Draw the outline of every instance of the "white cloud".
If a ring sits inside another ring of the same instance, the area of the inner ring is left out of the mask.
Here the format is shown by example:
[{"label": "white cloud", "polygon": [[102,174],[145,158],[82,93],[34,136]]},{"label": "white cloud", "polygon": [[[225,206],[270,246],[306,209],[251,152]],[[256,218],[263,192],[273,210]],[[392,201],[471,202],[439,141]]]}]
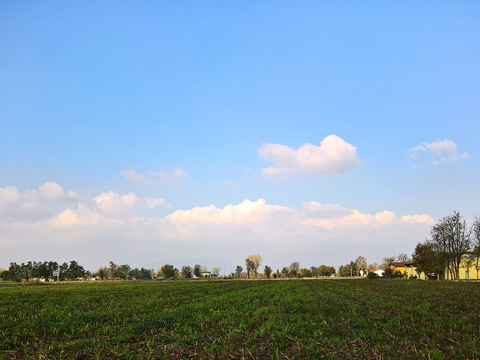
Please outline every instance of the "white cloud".
[{"label": "white cloud", "polygon": [[414,147],[408,150],[409,154],[412,158],[417,158],[421,156],[427,156],[427,159],[430,159],[429,165],[434,166],[438,165],[444,162],[454,162],[460,159],[466,159],[471,156],[467,153],[460,153],[457,149],[456,143],[450,140],[444,139],[446,140],[440,140],[430,143],[425,142],[420,145]]},{"label": "white cloud", "polygon": [[276,144],[264,144],[263,147],[257,150],[260,158],[275,164],[275,166],[262,169],[262,176],[272,178],[286,178],[301,174],[319,175],[320,174],[342,174],[354,167],[360,165],[356,152],[357,148],[335,135],[329,135],[321,142],[319,146],[306,143],[296,150],[284,145]]},{"label": "white cloud", "polygon": [[[0,240],[2,247],[0,254],[0,265],[5,266],[10,261],[21,261],[51,259],[75,259],[93,270],[111,260],[138,266],[163,259],[179,257],[215,257],[226,258],[241,264],[249,253],[261,253],[267,265],[280,268],[294,261],[300,261],[302,266],[318,265],[325,263],[337,266],[361,254],[371,261],[380,261],[382,257],[396,253],[413,251],[415,244],[428,235],[433,220],[427,213],[399,216],[387,210],[371,214],[347,208],[338,204],[324,204],[314,201],[302,203],[299,209],[268,203],[265,199],[251,200],[247,199],[237,204],[230,204],[223,207],[212,205],[180,210],[160,216],[155,207],[168,208],[163,198],[139,198],[135,193],[121,194],[109,191],[90,198],[76,194],[75,201],[68,198],[45,199],[38,190],[27,190],[20,192],[14,187],[0,188]],[[16,212],[15,217],[4,217],[5,212]]]},{"label": "white cloud", "polygon": [[173,171],[168,173],[164,172],[148,172],[151,174],[156,176],[160,178],[162,182],[173,182],[179,179],[182,179],[188,177],[188,175],[185,171],[180,168],[177,168]]},{"label": "white cloud", "polygon": [[40,195],[48,199],[55,199],[64,198],[65,194],[62,187],[58,184],[54,182],[47,182],[39,187],[39,189]]},{"label": "white cloud", "polygon": [[143,175],[137,173],[133,170],[122,171],[122,175],[127,179],[133,183],[147,185],[149,185],[153,183],[150,179],[148,179]]}]

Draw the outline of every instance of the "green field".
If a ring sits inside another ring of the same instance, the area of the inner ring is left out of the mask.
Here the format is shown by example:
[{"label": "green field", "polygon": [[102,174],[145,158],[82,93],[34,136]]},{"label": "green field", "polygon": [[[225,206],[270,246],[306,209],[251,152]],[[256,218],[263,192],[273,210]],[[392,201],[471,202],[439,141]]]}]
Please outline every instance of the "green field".
[{"label": "green field", "polygon": [[280,281],[164,281],[104,283],[11,287],[0,288],[0,359],[26,358],[123,359],[189,358],[286,359],[330,358],[339,359],[405,359],[480,358],[480,284],[473,283],[367,280],[299,280]]}]

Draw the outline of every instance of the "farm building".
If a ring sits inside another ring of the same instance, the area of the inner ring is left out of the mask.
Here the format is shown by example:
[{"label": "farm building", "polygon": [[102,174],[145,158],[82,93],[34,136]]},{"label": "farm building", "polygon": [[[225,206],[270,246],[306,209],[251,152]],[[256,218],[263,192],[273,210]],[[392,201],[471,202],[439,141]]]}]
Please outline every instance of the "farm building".
[{"label": "farm building", "polygon": [[[477,261],[466,258],[462,259],[459,271],[459,280],[476,280],[480,279],[480,260],[477,265]],[[417,262],[413,261],[409,261],[407,262],[394,262],[390,263],[390,267],[395,271],[399,270],[402,274],[406,274],[406,277],[415,276],[420,279],[425,280],[427,276],[427,278],[432,279],[437,279],[436,275],[432,274],[425,274],[424,272],[418,273],[415,268]],[[440,279],[452,280],[451,276],[447,268],[442,274],[438,274]]]}]

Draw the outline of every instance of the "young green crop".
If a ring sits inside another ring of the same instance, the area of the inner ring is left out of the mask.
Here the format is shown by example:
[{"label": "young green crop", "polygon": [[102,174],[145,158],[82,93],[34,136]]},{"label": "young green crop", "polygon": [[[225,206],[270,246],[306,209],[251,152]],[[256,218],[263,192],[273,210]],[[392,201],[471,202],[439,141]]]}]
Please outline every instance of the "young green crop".
[{"label": "young green crop", "polygon": [[299,280],[251,281],[186,281],[98,283],[0,288],[0,359],[55,358],[108,358],[112,359],[193,358],[315,359],[326,358],[338,359],[405,358],[473,358],[479,356],[480,310],[478,285],[473,283],[364,280]]}]

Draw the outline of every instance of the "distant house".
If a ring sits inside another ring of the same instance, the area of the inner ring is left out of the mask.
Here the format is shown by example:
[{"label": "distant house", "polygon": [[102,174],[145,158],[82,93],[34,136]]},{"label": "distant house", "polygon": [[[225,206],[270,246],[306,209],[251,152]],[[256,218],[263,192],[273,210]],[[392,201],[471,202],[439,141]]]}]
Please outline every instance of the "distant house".
[{"label": "distant house", "polygon": [[384,275],[384,270],[378,269],[374,269],[376,270],[370,270],[370,272],[374,273],[381,277],[385,276]]},{"label": "distant house", "polygon": [[205,277],[206,278],[210,278],[212,275],[210,271],[204,271],[200,272],[201,276]]}]

